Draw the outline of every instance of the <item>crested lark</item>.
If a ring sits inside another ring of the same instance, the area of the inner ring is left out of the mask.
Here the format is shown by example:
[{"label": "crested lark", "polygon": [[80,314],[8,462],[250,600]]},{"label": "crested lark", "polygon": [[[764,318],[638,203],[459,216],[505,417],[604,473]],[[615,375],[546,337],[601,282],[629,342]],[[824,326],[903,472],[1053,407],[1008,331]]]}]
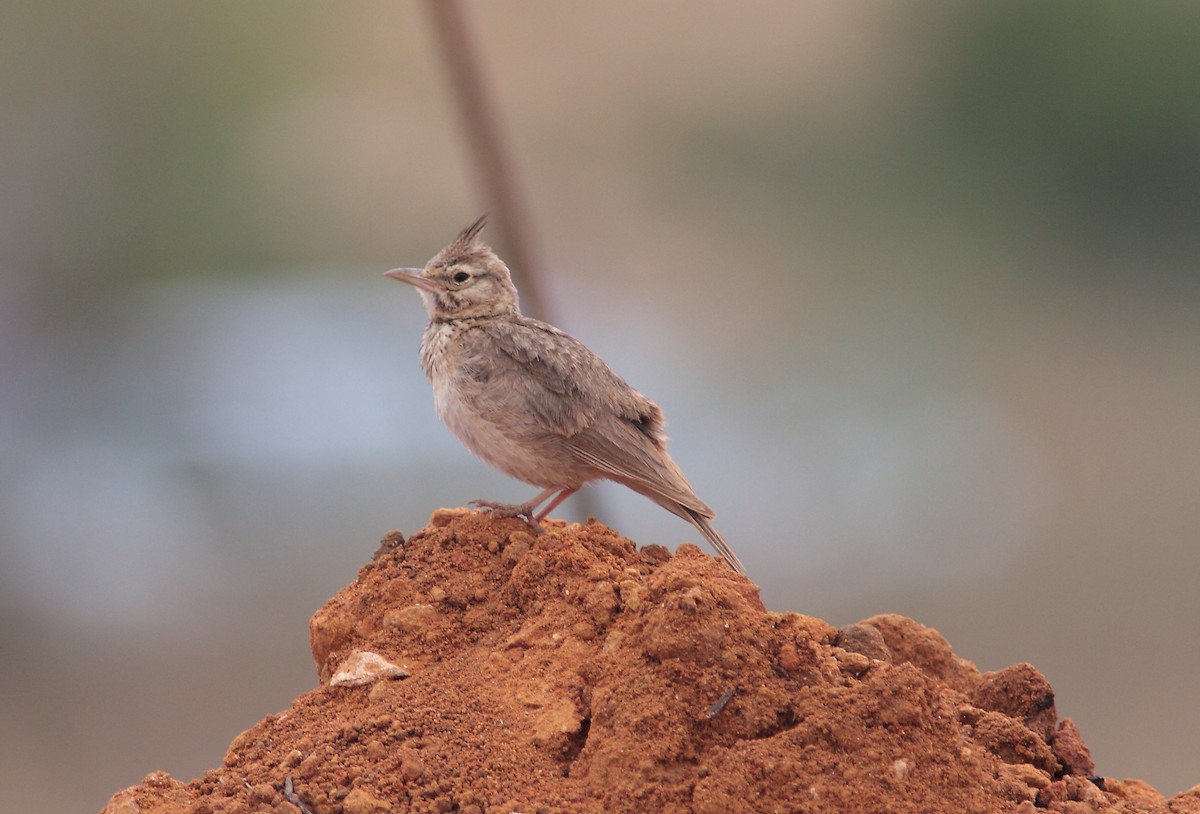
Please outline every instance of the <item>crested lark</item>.
[{"label": "crested lark", "polygon": [[476,500],[471,503],[500,515],[523,517],[540,533],[539,521],[584,484],[602,478],[621,483],[692,523],[736,571],[745,572],[735,553],[709,522],[715,514],[696,494],[667,451],[663,412],[656,404],[630,387],[586,346],[553,326],[521,315],[508,268],[478,236],[486,218],[481,216],[421,269],[394,269],[386,275],[417,287],[430,319],[420,346],[421,364],[432,385],[437,415],[473,453],[509,476],[545,489],[526,504],[512,505]]}]

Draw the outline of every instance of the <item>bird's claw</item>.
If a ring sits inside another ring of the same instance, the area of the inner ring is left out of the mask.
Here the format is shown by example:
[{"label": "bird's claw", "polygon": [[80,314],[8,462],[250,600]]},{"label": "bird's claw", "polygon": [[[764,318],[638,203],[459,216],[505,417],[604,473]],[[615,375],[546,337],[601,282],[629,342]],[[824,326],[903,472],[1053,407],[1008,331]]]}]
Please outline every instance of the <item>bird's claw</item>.
[{"label": "bird's claw", "polygon": [[469,501],[466,505],[490,512],[494,517],[503,518],[519,518],[524,520],[536,534],[541,535],[545,531],[533,513],[535,507],[528,504],[508,504],[479,499]]}]

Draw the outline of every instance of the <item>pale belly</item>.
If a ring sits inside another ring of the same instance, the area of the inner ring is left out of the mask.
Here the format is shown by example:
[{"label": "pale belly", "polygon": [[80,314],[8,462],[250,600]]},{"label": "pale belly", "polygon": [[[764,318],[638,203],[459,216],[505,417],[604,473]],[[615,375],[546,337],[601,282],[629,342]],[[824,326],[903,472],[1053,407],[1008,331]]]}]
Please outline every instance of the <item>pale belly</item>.
[{"label": "pale belly", "polygon": [[584,467],[561,460],[563,454],[561,450],[556,455],[544,445],[537,446],[514,440],[511,432],[507,432],[493,421],[480,416],[473,406],[459,398],[447,381],[435,376],[433,383],[435,407],[440,418],[471,452],[495,468],[514,478],[536,486],[565,488],[577,487],[596,476],[584,471]]}]

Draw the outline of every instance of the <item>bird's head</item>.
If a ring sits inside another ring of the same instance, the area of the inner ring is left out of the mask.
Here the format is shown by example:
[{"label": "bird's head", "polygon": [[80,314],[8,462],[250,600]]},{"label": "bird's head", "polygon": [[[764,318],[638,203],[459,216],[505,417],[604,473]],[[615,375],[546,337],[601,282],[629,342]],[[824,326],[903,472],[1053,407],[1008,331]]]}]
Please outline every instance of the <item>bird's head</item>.
[{"label": "bird's head", "polygon": [[463,230],[454,241],[439,252],[422,269],[400,268],[387,271],[385,275],[415,286],[431,319],[451,319],[513,315],[518,313],[518,294],[506,265],[478,236],[486,221],[486,214]]}]

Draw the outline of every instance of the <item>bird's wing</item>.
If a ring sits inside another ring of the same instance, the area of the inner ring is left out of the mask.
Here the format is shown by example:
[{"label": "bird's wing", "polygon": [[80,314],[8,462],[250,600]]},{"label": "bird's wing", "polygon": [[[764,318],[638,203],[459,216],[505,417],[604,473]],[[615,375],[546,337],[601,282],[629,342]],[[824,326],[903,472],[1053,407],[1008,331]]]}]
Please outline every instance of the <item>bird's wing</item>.
[{"label": "bird's wing", "polygon": [[508,377],[520,382],[518,396],[522,407],[538,417],[539,422],[561,436],[574,454],[610,478],[663,504],[674,503],[703,517],[712,517],[712,510],[696,496],[686,478],[666,452],[665,420],[660,407],[631,387],[579,341],[549,325],[525,318],[515,321],[494,322],[480,327],[492,345],[522,374]]},{"label": "bird's wing", "polygon": [[[523,317],[515,320],[488,320],[467,333],[467,338],[501,352],[487,354],[493,363],[512,368],[504,383],[511,388],[526,410],[539,418],[545,427],[565,437],[572,437],[594,425],[601,416],[610,415],[630,423],[649,439],[665,445],[664,421],[661,410],[650,400],[633,389],[582,343],[550,325]],[[474,356],[468,344],[466,357]],[[486,352],[481,346],[479,356]]]},{"label": "bird's wing", "polygon": [[685,476],[666,451],[665,444],[654,444],[627,422],[615,420],[610,416],[601,418],[592,426],[569,439],[568,444],[575,454],[606,474],[610,478],[646,496],[673,512],[687,518],[690,511],[708,519],[714,513],[693,491]]}]

